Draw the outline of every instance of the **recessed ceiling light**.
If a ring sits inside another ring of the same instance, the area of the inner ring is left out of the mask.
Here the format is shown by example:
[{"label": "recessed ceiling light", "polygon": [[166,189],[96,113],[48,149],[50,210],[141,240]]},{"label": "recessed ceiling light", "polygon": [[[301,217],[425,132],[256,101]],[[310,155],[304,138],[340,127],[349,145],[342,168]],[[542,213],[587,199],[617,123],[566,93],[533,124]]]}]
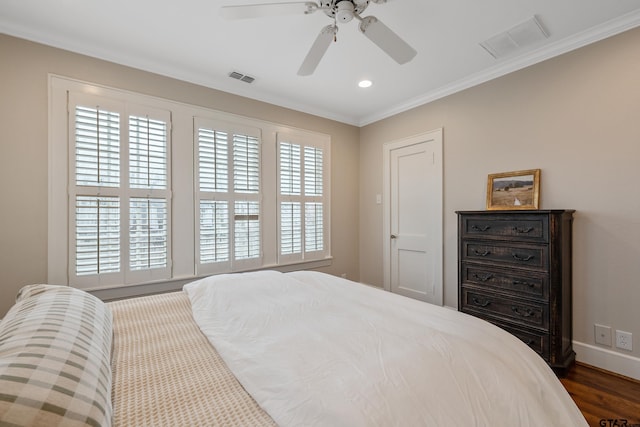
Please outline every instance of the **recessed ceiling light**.
[{"label": "recessed ceiling light", "polygon": [[359,88],[360,87],[363,88],[367,88],[373,85],[372,81],[368,80],[363,80],[358,83]]}]

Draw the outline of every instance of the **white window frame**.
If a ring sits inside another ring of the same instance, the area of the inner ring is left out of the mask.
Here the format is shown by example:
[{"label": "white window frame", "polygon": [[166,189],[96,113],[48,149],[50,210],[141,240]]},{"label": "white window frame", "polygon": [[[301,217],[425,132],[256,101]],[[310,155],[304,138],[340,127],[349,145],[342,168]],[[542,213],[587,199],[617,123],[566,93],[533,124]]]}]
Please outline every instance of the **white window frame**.
[{"label": "white window frame", "polygon": [[[108,98],[118,102],[169,111],[171,115],[171,133],[172,145],[169,161],[171,165],[169,211],[171,227],[170,277],[129,277],[129,282],[116,280],[90,280],[82,284],[83,289],[94,291],[114,289],[114,293],[102,294],[115,296],[136,294],[135,290],[116,290],[131,286],[139,287],[143,291],[179,289],[182,284],[208,274],[259,269],[274,269],[285,271],[331,266],[330,146],[332,141],[329,135],[178,102],[49,74],[49,95],[48,170],[49,176],[48,211],[48,283],[73,284],[69,274],[69,257],[72,237],[69,232],[70,216],[70,194],[68,190],[70,157],[68,139],[68,105],[70,93],[87,94]],[[195,117],[229,123],[235,126],[259,129],[261,136],[261,166],[260,225],[262,244],[261,262],[250,265],[241,263],[212,271],[197,265],[197,222],[199,214],[195,186],[195,171],[194,122]],[[279,259],[277,159],[277,135],[290,133],[325,146],[324,196],[326,200],[325,213],[325,250],[314,259]]]}]

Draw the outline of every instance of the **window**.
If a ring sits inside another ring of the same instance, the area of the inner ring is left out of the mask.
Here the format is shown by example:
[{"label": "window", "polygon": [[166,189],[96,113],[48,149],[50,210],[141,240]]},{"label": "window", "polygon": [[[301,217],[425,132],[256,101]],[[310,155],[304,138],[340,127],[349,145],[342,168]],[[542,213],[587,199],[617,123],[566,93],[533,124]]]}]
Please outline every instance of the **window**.
[{"label": "window", "polygon": [[283,262],[299,260],[321,259],[325,255],[327,231],[325,185],[325,148],[317,142],[308,142],[306,137],[286,134],[279,134],[278,139],[278,164],[279,186],[278,197],[280,233],[279,246],[279,259]]},{"label": "window", "polygon": [[325,266],[330,262],[329,203],[330,137],[324,135],[172,101],[76,81],[50,75],[49,198],[48,281],[92,290],[144,284],[148,289],[176,289],[181,284],[203,275],[267,268],[299,268]]},{"label": "window", "polygon": [[69,152],[73,154],[70,171],[70,187],[69,228],[72,232],[69,275],[71,283],[76,285],[129,283],[170,277],[169,180],[169,112],[157,111],[86,95],[75,95],[70,98]]},{"label": "window", "polygon": [[199,208],[197,251],[197,272],[202,273],[210,273],[222,271],[235,271],[251,267],[259,267],[262,263],[261,237],[260,178],[260,129],[240,128],[235,125],[199,118],[195,118],[196,137],[195,144],[197,156],[197,204]]}]

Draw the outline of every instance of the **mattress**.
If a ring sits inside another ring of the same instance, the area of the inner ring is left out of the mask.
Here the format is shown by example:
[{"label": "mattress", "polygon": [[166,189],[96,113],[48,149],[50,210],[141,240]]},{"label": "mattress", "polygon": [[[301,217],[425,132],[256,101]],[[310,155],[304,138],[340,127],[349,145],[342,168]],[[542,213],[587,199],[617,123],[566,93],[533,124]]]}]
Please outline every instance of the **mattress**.
[{"label": "mattress", "polygon": [[113,314],[112,398],[114,414],[113,426],[151,426],[155,427],[198,426],[275,426],[274,422],[256,403],[238,382],[195,323],[192,316],[189,299],[182,291],[107,303]]}]

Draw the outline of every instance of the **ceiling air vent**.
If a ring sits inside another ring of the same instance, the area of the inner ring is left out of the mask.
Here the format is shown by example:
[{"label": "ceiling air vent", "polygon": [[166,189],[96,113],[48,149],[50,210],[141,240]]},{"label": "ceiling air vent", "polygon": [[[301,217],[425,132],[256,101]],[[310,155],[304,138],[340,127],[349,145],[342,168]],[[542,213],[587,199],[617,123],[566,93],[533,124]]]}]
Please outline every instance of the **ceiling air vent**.
[{"label": "ceiling air vent", "polygon": [[497,59],[504,57],[513,53],[520,49],[534,44],[543,41],[549,37],[548,33],[544,29],[538,19],[535,16],[507,30],[488,39],[480,44],[487,52]]},{"label": "ceiling air vent", "polygon": [[240,80],[247,83],[252,83],[255,79],[255,78],[248,75],[245,75],[241,73],[234,71],[230,72],[228,76],[234,79]]}]

